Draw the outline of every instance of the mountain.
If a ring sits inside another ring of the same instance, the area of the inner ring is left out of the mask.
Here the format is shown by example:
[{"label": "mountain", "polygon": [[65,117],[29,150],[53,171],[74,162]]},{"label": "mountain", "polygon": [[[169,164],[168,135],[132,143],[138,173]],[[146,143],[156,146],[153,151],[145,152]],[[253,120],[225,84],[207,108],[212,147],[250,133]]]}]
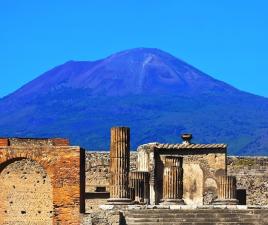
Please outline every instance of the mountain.
[{"label": "mountain", "polygon": [[72,144],[80,145],[89,149],[109,149],[109,127],[123,125],[131,127],[131,141],[133,150],[139,145],[149,142],[181,142],[179,135],[185,132],[193,132],[194,142],[210,143],[215,142],[229,143],[229,153],[240,155],[268,155],[268,99],[241,91],[221,81],[217,80],[169,54],[158,49],[138,48],[116,53],[104,59],[92,62],[82,61],[70,61],[43,74],[13,93],[0,100],[0,136],[45,137],[66,137],[71,139]]}]

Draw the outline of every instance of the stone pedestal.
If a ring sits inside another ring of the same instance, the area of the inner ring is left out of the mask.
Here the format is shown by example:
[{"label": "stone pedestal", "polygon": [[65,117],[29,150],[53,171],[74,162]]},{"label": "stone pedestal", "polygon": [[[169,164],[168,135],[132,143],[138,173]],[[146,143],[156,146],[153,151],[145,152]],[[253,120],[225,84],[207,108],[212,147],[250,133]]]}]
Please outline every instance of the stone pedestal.
[{"label": "stone pedestal", "polygon": [[126,127],[113,127],[111,130],[111,134],[110,157],[110,172],[111,176],[110,181],[110,199],[108,199],[109,204],[128,204],[132,201],[130,200],[129,185],[129,181],[130,147],[130,129]]},{"label": "stone pedestal", "polygon": [[144,204],[148,204],[149,202],[149,174],[148,172],[138,171],[134,171],[130,173],[130,188],[133,188],[134,190],[134,199],[135,203]]},{"label": "stone pedestal", "polygon": [[178,157],[168,156],[165,159],[164,167],[163,182],[163,199],[161,200],[161,204],[184,204],[183,197],[183,178],[182,157]]},{"label": "stone pedestal", "polygon": [[219,184],[218,189],[218,197],[213,203],[213,204],[218,205],[234,205],[238,204],[238,200],[236,198],[236,177],[234,176],[219,176],[218,180]]}]

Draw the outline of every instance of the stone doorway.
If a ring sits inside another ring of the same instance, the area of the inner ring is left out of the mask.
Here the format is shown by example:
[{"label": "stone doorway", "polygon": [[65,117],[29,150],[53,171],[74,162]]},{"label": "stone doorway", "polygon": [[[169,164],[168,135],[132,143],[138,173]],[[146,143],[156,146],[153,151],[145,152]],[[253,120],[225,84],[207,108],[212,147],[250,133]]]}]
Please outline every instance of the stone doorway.
[{"label": "stone doorway", "polygon": [[16,160],[9,161],[0,167],[0,212],[1,216],[0,220],[0,224],[7,225],[53,225],[53,198],[51,181],[44,168],[34,161],[29,159],[14,159]]}]

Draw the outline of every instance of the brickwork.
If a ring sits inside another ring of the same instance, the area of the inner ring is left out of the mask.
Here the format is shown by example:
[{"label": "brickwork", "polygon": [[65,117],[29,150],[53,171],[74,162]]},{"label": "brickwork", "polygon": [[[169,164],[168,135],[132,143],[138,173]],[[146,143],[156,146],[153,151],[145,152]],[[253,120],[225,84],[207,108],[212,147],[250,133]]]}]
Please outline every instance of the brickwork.
[{"label": "brickwork", "polygon": [[[117,210],[112,215],[99,209],[99,205],[107,203],[108,197],[103,198],[95,197],[86,200],[87,212],[91,214],[80,214],[84,202],[80,194],[86,186],[89,193],[95,193],[101,190],[98,194],[102,194],[103,188],[105,186],[105,193],[109,192],[109,180],[110,176],[109,161],[109,152],[88,152],[84,156],[84,151],[78,147],[68,146],[68,141],[63,139],[23,139],[14,138],[10,139],[0,139],[0,224],[7,225],[46,225],[74,225],[83,224],[83,219],[89,224],[107,224],[118,223],[120,217]],[[268,193],[268,158],[262,157],[233,157],[229,156],[227,160],[228,175],[235,175],[237,182],[237,189],[246,191],[246,203],[249,205],[267,205]],[[193,187],[191,179],[202,179],[203,182],[195,182],[202,184],[203,189],[214,192],[218,186],[218,182],[214,177],[224,174],[225,170],[224,165],[226,158],[222,157],[222,152],[217,152],[212,154],[203,149],[196,149],[195,154],[191,154],[190,150],[185,151],[178,156],[184,156],[183,168],[191,175],[185,178],[183,182],[193,189],[198,189],[198,186]],[[130,152],[130,171],[137,171],[137,152]],[[84,185],[83,178],[83,172],[80,174],[80,168],[83,171],[84,162],[86,166],[86,185]],[[207,200],[209,192],[204,191],[202,197]],[[170,155],[167,149],[163,149],[166,155]],[[216,196],[211,196],[210,202]],[[188,185],[185,179],[190,182]]]},{"label": "brickwork", "polygon": [[[80,224],[80,210],[83,209],[83,198],[80,202],[80,192],[84,189],[79,185],[83,183],[83,169],[80,175],[80,166],[82,166],[79,155],[83,155],[83,150],[79,147],[67,146],[68,141],[56,139],[0,139],[0,169],[1,179],[7,180],[9,175],[13,184],[6,182],[4,183],[0,182],[0,190],[7,189],[8,192],[13,193],[13,185],[18,188],[17,193],[21,191],[32,190],[33,194],[29,196],[28,203],[36,197],[39,199],[39,194],[44,190],[35,188],[43,182],[47,184],[44,194],[48,196],[47,201],[40,205],[40,211],[38,208],[38,202],[34,205],[21,210],[20,213],[24,216],[33,215],[37,209],[37,214],[41,214],[45,217],[37,216],[33,218],[48,220],[46,224],[61,225],[59,224],[76,225]],[[10,224],[9,220],[15,212],[8,204],[9,197],[5,195],[1,195],[0,207],[1,211],[0,224]],[[18,219],[13,224],[23,224],[23,218],[18,216],[12,217]],[[53,213],[53,220],[49,222],[46,215]],[[15,195],[13,204],[20,204],[15,202],[21,197],[19,193],[16,198]],[[24,178],[28,179],[28,185],[22,182]],[[29,225],[41,224],[42,223],[26,223]],[[18,172],[18,166],[24,171]],[[49,211],[52,203],[52,212]],[[12,177],[16,171],[17,175]],[[9,171],[13,172],[8,174]],[[52,195],[50,191],[52,189]]]},{"label": "brickwork", "polygon": [[53,211],[53,198],[51,181],[46,172],[40,165],[29,159],[23,159],[9,164],[9,165],[4,168],[0,175],[0,198],[2,203],[1,205],[0,211],[4,213],[4,225],[14,225],[20,222],[20,225],[52,225]]}]

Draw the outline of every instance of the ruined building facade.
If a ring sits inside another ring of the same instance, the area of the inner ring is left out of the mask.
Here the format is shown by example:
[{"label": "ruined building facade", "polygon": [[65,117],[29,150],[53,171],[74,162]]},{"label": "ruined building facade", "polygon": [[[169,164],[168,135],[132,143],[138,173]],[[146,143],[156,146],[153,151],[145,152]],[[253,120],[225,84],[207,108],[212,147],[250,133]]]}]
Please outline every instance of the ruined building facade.
[{"label": "ruined building facade", "polygon": [[68,140],[64,139],[29,139],[7,138],[1,138],[0,144],[0,225],[52,225],[65,224],[76,225],[80,224],[80,212],[84,212],[84,202],[82,193],[84,192],[84,168],[84,150],[79,147],[69,146]]},{"label": "ruined building facade", "polygon": [[153,208],[160,209],[191,209],[195,210],[204,209],[208,206],[214,208],[225,207],[232,209],[242,208],[248,210],[248,206],[257,205],[264,211],[254,211],[256,215],[268,213],[265,209],[268,204],[268,184],[267,180],[268,158],[247,158],[227,157],[227,144],[201,144],[191,143],[191,134],[183,134],[181,143],[175,144],[151,143],[142,145],[134,152],[130,152],[130,129],[126,127],[113,127],[111,131],[111,148],[109,153],[93,152],[88,152],[77,146],[70,146],[67,139],[38,139],[0,138],[0,225],[48,225],[111,224],[140,224],[126,218],[136,215],[136,211],[129,213],[129,209],[141,209],[145,212]]}]

